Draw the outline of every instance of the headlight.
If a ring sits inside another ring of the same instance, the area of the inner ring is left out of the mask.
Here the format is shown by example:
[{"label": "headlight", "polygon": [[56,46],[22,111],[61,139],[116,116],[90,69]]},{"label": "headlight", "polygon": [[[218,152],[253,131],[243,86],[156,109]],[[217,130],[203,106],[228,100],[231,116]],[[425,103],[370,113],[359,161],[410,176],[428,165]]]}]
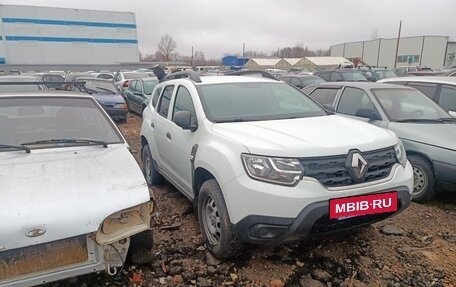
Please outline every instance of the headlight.
[{"label": "headlight", "polygon": [[124,103],[118,103],[120,104],[115,104],[114,107],[115,108],[121,109],[126,108],[126,104]]},{"label": "headlight", "polygon": [[401,141],[399,139],[399,143],[394,147],[396,157],[400,164],[404,167],[406,166],[407,161],[406,152],[404,147]]},{"label": "headlight", "polygon": [[302,167],[297,159],[283,158],[277,158],[244,154],[241,155],[244,166],[249,176],[255,179],[267,182],[291,186],[296,184],[300,179],[303,171]]}]

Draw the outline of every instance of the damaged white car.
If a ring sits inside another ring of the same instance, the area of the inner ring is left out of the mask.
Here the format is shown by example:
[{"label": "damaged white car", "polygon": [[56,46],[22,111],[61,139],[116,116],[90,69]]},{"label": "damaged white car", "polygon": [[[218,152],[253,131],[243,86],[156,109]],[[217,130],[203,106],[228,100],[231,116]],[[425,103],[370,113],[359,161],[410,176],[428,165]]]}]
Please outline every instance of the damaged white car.
[{"label": "damaged white car", "polygon": [[102,270],[114,275],[124,262],[129,254],[134,262],[143,263],[151,259],[152,238],[150,221],[153,205],[144,177],[130,151],[129,146],[119,130],[97,102],[91,96],[70,94],[51,94],[45,91],[45,94],[0,94],[0,286],[30,286]]}]

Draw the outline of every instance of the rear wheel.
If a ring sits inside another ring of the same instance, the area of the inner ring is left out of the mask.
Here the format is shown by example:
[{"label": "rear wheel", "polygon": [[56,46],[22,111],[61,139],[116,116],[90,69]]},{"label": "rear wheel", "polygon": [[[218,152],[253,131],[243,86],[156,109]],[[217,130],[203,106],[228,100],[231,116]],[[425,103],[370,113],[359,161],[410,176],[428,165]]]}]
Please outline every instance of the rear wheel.
[{"label": "rear wheel", "polygon": [[211,252],[218,258],[228,258],[237,254],[240,250],[242,246],[235,236],[231,225],[225,201],[223,197],[222,192],[216,180],[212,179],[203,183],[200,189],[198,200],[198,216],[201,230],[202,230],[206,245]]},{"label": "rear wheel", "polygon": [[408,158],[413,168],[414,178],[414,182],[412,198],[413,201],[423,203],[431,200],[435,197],[436,193],[435,188],[435,176],[432,164],[427,160],[420,156],[414,155],[410,155]]},{"label": "rear wheel", "polygon": [[145,145],[142,150],[142,157],[143,171],[147,184],[151,186],[158,185],[163,183],[163,176],[159,173],[154,164],[154,162],[148,145]]}]

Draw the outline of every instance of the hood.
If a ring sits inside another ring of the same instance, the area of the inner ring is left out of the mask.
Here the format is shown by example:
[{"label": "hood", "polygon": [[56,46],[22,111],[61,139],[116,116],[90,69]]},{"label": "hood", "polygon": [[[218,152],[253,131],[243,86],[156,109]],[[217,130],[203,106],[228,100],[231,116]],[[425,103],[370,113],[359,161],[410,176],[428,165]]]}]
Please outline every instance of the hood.
[{"label": "hood", "polygon": [[92,95],[97,101],[99,103],[102,105],[107,106],[113,106],[114,104],[125,103],[125,101],[123,97],[119,94],[92,94]]},{"label": "hood", "polygon": [[224,123],[214,124],[212,130],[216,133],[244,145],[253,154],[290,157],[305,157],[324,156],[345,154],[351,149],[358,149],[361,151],[367,151],[384,148],[395,145],[397,141],[396,137],[391,132],[360,121],[335,115],[318,117],[294,119],[229,123]]},{"label": "hood", "polygon": [[418,123],[401,123],[391,122],[388,127],[389,129],[393,131],[397,134],[399,138],[423,143],[449,149],[456,151],[456,123]]},{"label": "hood", "polygon": [[[125,144],[111,145],[106,148],[95,146],[74,147],[33,150],[28,154],[23,151],[7,152],[0,152],[0,250],[17,248],[30,245],[43,243],[97,231],[103,220],[108,216],[118,211],[149,201],[149,192],[141,171]],[[25,236],[26,232],[35,228],[42,228],[46,230],[45,234],[38,237],[30,238]]]}]

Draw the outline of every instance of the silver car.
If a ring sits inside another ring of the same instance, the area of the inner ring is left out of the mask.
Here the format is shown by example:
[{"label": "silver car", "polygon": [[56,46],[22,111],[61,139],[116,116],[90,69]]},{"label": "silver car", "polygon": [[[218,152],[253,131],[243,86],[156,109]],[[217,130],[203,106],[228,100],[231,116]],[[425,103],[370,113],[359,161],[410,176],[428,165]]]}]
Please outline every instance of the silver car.
[{"label": "silver car", "polygon": [[424,202],[431,200],[436,194],[436,183],[447,190],[456,191],[456,126],[456,120],[435,103],[416,89],[397,85],[372,83],[347,83],[327,83],[314,86],[307,91],[312,98],[321,104],[341,115],[358,119],[395,132],[403,142],[414,171],[414,186],[413,201]]}]

